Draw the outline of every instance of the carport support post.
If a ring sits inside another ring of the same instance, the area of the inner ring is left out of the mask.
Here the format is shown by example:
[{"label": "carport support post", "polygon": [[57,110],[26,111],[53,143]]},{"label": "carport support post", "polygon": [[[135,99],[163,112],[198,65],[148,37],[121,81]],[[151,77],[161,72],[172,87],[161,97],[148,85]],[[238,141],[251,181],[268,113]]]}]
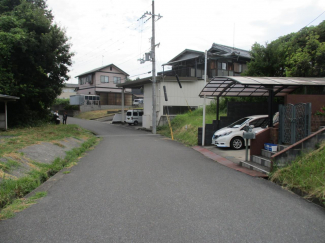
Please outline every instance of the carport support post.
[{"label": "carport support post", "polygon": [[8,127],[7,124],[7,101],[5,101],[5,129],[6,131]]},{"label": "carport support post", "polygon": [[220,98],[221,97],[217,96],[217,102],[216,113],[216,117],[217,125],[216,130],[219,130],[219,110],[220,102]]},{"label": "carport support post", "polygon": [[273,87],[270,87],[268,101],[268,109],[269,123],[269,127],[273,127],[273,98],[274,94]]},{"label": "carport support post", "polygon": [[123,125],[125,121],[124,120],[124,88],[122,88],[122,108],[121,117],[122,115],[121,120],[121,121]]},{"label": "carport support post", "polygon": [[[202,133],[202,146],[205,146],[205,119],[206,113],[205,115],[206,111],[206,95],[204,95],[203,112],[203,116]],[[205,51],[205,74],[204,83],[204,87],[206,86],[207,76],[207,51]]]},{"label": "carport support post", "polygon": [[246,163],[248,160],[248,140],[246,137],[245,141],[246,139],[246,145],[245,158]]}]

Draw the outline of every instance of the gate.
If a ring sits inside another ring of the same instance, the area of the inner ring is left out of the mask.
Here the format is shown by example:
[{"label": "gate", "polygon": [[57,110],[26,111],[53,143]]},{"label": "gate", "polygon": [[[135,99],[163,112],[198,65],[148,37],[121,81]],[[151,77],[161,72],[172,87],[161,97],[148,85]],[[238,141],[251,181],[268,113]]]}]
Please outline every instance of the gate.
[{"label": "gate", "polygon": [[300,104],[292,105],[294,104],[280,105],[279,108],[279,144],[293,144],[298,141],[310,135],[311,129],[311,103],[298,103]]}]

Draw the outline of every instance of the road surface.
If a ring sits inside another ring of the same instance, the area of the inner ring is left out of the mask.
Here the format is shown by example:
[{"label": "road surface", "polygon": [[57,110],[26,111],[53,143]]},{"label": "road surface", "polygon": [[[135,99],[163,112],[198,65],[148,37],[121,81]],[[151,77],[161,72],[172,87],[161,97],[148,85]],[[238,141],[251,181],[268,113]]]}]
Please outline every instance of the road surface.
[{"label": "road surface", "polygon": [[68,123],[78,124],[93,131],[104,139],[94,150],[88,152],[70,172],[56,181],[48,191],[48,195],[31,207],[17,214],[14,218],[0,222],[0,243],[31,242],[186,242],[232,242],[304,242],[325,242],[325,210],[297,196],[266,180],[251,177],[218,164],[192,149],[181,144],[147,132],[136,130],[128,126],[114,125],[105,123],[68,118]]}]

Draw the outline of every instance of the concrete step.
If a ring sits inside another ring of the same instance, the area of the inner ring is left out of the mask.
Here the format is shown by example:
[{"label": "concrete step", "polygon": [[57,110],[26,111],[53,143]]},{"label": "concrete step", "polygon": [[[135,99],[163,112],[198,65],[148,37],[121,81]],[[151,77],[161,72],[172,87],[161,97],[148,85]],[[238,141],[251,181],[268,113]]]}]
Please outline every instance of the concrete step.
[{"label": "concrete step", "polygon": [[253,155],[251,159],[252,161],[253,162],[254,162],[262,166],[264,166],[270,168],[271,168],[271,160],[268,158],[263,156],[259,156]]},{"label": "concrete step", "polygon": [[263,157],[270,158],[272,158],[270,157],[278,152],[273,152],[263,149],[261,150],[261,154]]},{"label": "concrete step", "polygon": [[288,145],[278,145],[278,152],[281,151],[286,148],[290,146]]},{"label": "concrete step", "polygon": [[260,172],[267,175],[270,173],[270,168],[266,167],[251,161],[240,161],[239,164],[240,166],[256,171]]}]

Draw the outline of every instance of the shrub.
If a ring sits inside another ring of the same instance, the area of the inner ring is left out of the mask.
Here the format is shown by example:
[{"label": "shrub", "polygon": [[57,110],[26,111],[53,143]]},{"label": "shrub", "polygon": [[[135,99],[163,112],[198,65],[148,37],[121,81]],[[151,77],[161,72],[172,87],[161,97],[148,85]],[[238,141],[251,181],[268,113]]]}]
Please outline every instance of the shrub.
[{"label": "shrub", "polygon": [[63,108],[66,110],[79,110],[79,106],[77,105],[68,105]]},{"label": "shrub", "polygon": [[54,105],[69,105],[70,103],[70,99],[56,99],[53,104]]}]

